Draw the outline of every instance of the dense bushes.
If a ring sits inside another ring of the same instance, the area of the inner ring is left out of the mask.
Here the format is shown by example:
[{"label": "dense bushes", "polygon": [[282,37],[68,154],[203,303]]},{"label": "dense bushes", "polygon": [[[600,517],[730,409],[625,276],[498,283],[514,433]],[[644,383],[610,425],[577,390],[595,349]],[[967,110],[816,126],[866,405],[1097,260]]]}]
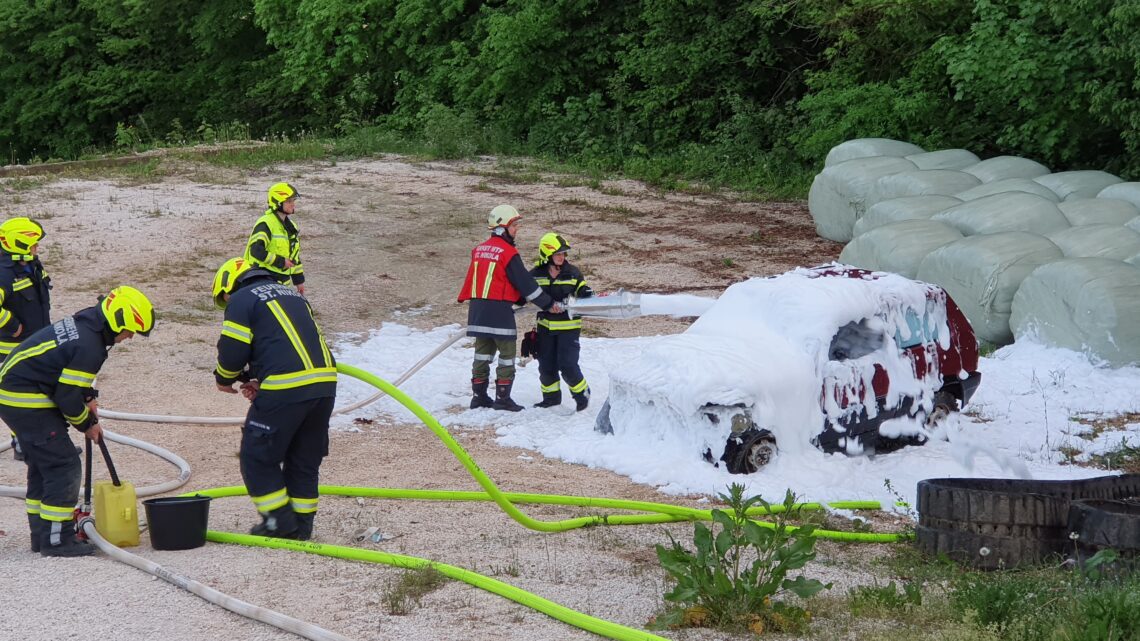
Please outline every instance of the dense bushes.
[{"label": "dense bushes", "polygon": [[[1056,168],[1100,167],[1132,177],[1140,175],[1140,101],[1134,89],[1140,64],[1140,8],[1119,0],[646,0],[634,3],[578,0],[159,0],[35,2],[0,0],[0,81],[0,138],[11,160],[75,156],[129,137],[167,142],[206,123],[245,123],[255,135],[312,131],[344,134],[377,123],[400,131],[433,135],[446,155],[509,148],[570,159],[599,168],[636,168],[681,172],[704,169],[705,179],[766,182],[749,169],[764,164],[815,167],[829,147],[851,137],[887,136],[933,147],[963,146],[981,154],[1008,153],[1032,157]],[[452,126],[465,133],[456,142],[441,139]],[[683,162],[687,157],[713,161],[709,169]],[[769,176],[795,175],[783,168]]]}]

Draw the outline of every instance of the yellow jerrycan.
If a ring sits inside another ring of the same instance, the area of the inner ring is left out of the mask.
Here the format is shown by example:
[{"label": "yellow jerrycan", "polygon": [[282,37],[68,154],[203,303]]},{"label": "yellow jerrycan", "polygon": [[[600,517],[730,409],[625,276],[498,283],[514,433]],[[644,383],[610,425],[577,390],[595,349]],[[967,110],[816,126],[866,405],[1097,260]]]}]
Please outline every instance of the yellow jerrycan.
[{"label": "yellow jerrycan", "polygon": [[94,514],[96,530],[110,543],[119,547],[130,547],[139,545],[140,537],[136,493],[132,483],[124,481],[117,485],[110,481],[97,481],[94,488]]},{"label": "yellow jerrycan", "polygon": [[[119,547],[130,547],[139,545],[139,530],[136,493],[132,483],[120,481],[104,440],[100,439],[98,443],[112,480],[97,482],[94,487],[94,507],[95,527],[99,534],[112,544]],[[90,442],[88,442],[87,458],[88,480],[88,487],[90,487]]]}]

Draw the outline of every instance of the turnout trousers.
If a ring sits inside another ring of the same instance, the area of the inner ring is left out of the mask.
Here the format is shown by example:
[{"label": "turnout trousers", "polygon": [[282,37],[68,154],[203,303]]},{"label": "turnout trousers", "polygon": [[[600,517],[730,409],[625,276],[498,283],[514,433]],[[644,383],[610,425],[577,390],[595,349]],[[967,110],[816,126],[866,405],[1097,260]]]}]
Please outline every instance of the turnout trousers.
[{"label": "turnout trousers", "polygon": [[258,403],[264,399],[261,392],[250,407],[243,430],[239,457],[241,474],[249,494],[260,513],[265,515],[291,504],[296,514],[311,514],[317,512],[319,469],[323,459],[328,454],[330,417],[334,406],[335,397],[322,397],[289,403]]},{"label": "turnout trousers", "polygon": [[574,396],[582,395],[588,387],[579,364],[580,348],[580,329],[553,331],[540,325],[537,329],[537,344],[540,381],[544,395],[560,392],[559,375],[566,381],[567,385]]},{"label": "turnout trousers", "polygon": [[0,405],[0,417],[16,435],[26,458],[27,472],[26,511],[30,517],[39,516],[46,532],[53,534],[52,545],[58,545],[62,525],[72,523],[74,510],[78,502],[82,471],[80,457],[69,435],[70,426],[56,408],[22,408]]}]

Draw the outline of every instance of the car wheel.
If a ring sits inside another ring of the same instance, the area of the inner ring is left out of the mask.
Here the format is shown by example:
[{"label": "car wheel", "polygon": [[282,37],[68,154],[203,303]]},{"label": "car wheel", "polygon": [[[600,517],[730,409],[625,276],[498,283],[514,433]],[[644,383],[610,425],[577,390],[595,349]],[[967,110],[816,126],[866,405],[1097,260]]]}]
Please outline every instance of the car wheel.
[{"label": "car wheel", "polygon": [[773,434],[769,430],[752,428],[740,434],[729,438],[722,458],[729,472],[735,474],[748,474],[753,473],[770,463],[777,453],[776,440]]}]

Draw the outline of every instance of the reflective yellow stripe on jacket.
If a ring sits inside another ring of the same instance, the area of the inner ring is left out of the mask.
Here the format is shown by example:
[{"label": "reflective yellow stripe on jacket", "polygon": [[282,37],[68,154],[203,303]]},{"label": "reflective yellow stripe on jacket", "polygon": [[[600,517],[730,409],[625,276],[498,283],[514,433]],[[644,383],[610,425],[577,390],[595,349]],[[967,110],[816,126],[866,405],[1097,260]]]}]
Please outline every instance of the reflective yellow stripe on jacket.
[{"label": "reflective yellow stripe on jacket", "polygon": [[260,385],[260,390],[278,390],[295,388],[311,384],[330,382],[334,384],[337,380],[336,367],[321,367],[280,374],[270,375]]},{"label": "reflective yellow stripe on jacket", "polygon": [[261,383],[260,388],[264,390],[277,390],[294,388],[317,383],[333,382],[337,380],[335,367],[331,366],[332,360],[322,335],[318,332],[318,340],[321,344],[322,366],[316,366],[312,357],[305,347],[298,331],[277,300],[267,302],[267,307],[272,313],[301,360],[303,369],[297,371],[267,376]]},{"label": "reflective yellow stripe on jacket", "polygon": [[567,320],[553,320],[542,318],[537,319],[537,324],[552,331],[562,331],[576,329],[581,329],[582,325],[581,317]]},{"label": "reflective yellow stripe on jacket", "polygon": [[52,408],[56,407],[56,403],[46,394],[25,392],[16,392],[0,389],[0,405],[4,405],[12,407],[38,409],[45,408]]},{"label": "reflective yellow stripe on jacket", "polygon": [[256,222],[255,227],[264,222],[270,230],[269,235],[262,232],[252,234],[247,244],[244,257],[247,261],[278,274],[284,274],[289,275],[300,272],[299,265],[281,270],[270,264],[264,264],[257,260],[251,255],[250,248],[258,242],[265,243],[268,254],[267,259],[270,263],[275,256],[291,259],[296,263],[299,253],[299,242],[295,249],[290,247],[288,234],[281,219],[273,211],[268,211]]}]

